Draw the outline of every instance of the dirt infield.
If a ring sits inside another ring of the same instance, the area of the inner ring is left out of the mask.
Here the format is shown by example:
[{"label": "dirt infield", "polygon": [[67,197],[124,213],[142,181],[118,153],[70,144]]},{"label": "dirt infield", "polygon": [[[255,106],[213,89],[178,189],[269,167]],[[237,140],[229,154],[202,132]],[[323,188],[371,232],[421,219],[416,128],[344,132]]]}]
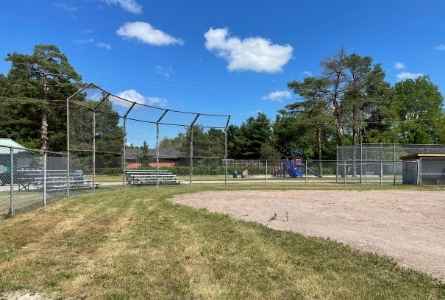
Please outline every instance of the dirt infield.
[{"label": "dirt infield", "polygon": [[198,208],[205,208],[213,212],[222,212],[239,219],[258,222],[275,229],[298,232],[307,235],[333,239],[363,250],[374,252],[392,257],[402,265],[428,273],[445,281],[445,193],[429,191],[303,191],[248,191],[208,192],[180,195],[174,200],[178,203]]}]

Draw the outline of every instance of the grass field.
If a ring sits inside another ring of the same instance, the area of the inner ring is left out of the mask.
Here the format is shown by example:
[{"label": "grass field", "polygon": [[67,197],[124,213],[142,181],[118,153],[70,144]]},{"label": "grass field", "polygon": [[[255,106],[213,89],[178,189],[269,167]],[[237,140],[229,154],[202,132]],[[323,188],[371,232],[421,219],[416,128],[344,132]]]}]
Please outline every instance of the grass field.
[{"label": "grass field", "polygon": [[[179,193],[204,190],[210,187],[186,187],[155,188],[149,187],[106,190],[54,203],[45,210],[40,209],[0,222],[0,291],[27,290],[38,292],[55,297],[130,299],[198,298],[211,299],[237,299],[258,298],[279,299],[300,298],[319,299],[445,299],[445,285],[424,274],[400,268],[390,259],[362,253],[332,241],[304,237],[298,234],[276,231],[261,225],[234,220],[226,216],[172,204],[167,198]],[[253,189],[249,185],[231,188]],[[217,186],[211,189],[224,189]]]}]

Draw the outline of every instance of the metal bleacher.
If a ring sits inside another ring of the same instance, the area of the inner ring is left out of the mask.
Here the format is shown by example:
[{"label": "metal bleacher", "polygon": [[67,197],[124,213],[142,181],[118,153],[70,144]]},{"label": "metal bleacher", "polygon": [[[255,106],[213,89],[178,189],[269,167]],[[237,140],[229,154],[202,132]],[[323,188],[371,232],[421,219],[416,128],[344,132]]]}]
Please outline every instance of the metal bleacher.
[{"label": "metal bleacher", "polygon": [[170,171],[166,170],[129,170],[125,172],[127,183],[133,185],[158,185],[156,184],[165,185],[175,185],[179,184],[176,175]]},{"label": "metal bleacher", "polygon": [[[81,170],[77,170],[70,172],[70,176],[67,177],[67,170],[46,170],[46,186],[48,192],[54,192],[67,190],[68,183],[71,190],[75,190],[88,189],[92,188],[93,183],[92,179],[87,176],[85,176]],[[14,181],[18,184],[19,191],[42,190],[44,183],[44,170],[40,169],[18,169],[16,173]]]}]

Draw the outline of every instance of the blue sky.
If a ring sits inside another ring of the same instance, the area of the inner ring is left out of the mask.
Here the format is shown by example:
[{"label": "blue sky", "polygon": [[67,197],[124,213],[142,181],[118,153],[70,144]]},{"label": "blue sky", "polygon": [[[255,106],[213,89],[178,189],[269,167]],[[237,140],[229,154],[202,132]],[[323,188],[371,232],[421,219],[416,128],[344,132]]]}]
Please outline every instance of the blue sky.
[{"label": "blue sky", "polygon": [[[277,110],[293,100],[286,92],[286,82],[320,72],[320,60],[333,55],[343,46],[348,52],[372,56],[377,63],[381,63],[386,71],[388,81],[395,83],[399,78],[427,74],[444,91],[445,83],[445,1],[439,1],[323,1],[319,0],[305,1],[194,1],[98,0],[18,0],[3,1],[0,22],[0,57],[14,51],[30,53],[36,43],[50,43],[58,45],[67,55],[71,62],[87,82],[93,82],[113,92],[131,94],[148,103],[158,103],[179,109],[232,114],[235,124],[261,110],[273,118]],[[0,72],[5,72],[10,68],[6,62],[0,61]]]}]

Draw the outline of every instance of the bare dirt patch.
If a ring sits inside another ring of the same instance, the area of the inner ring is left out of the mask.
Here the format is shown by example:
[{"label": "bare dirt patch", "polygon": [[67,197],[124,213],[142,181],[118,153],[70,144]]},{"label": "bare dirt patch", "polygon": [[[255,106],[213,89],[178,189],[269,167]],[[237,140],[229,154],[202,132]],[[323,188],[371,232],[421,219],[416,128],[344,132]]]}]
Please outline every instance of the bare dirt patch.
[{"label": "bare dirt patch", "polygon": [[239,219],[258,222],[275,229],[297,232],[307,235],[333,239],[350,245],[359,249],[393,257],[397,261],[404,266],[428,273],[445,281],[445,192],[436,191],[300,191],[245,191],[207,192],[179,195],[174,200],[178,203],[198,208],[205,208],[212,212],[224,213]]}]

